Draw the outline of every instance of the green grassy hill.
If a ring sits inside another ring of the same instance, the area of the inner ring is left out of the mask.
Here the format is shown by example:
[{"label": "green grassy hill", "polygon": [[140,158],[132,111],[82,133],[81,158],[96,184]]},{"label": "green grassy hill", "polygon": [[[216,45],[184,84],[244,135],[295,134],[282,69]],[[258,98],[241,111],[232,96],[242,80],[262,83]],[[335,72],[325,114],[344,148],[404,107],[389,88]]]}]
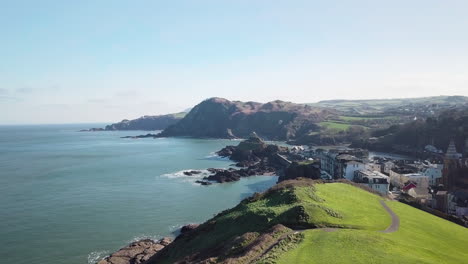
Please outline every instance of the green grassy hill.
[{"label": "green grassy hill", "polygon": [[245,200],[235,207],[219,214],[196,229],[179,237],[170,245],[150,259],[149,263],[174,263],[181,260],[187,263],[462,263],[468,259],[468,233],[467,229],[398,202],[386,201],[387,205],[400,217],[401,225],[397,231],[392,233],[382,233],[392,222],[389,214],[380,203],[384,198],[347,183],[337,183],[319,184],[309,180],[294,180],[280,183],[264,193],[255,195]]},{"label": "green grassy hill", "polygon": [[468,263],[468,230],[465,228],[404,204],[396,202],[386,202],[389,206],[400,218],[401,223],[399,230],[393,233],[385,233],[362,230],[343,229],[330,232],[319,230],[308,230],[304,232],[305,238],[299,246],[281,256],[277,263],[410,263]]}]

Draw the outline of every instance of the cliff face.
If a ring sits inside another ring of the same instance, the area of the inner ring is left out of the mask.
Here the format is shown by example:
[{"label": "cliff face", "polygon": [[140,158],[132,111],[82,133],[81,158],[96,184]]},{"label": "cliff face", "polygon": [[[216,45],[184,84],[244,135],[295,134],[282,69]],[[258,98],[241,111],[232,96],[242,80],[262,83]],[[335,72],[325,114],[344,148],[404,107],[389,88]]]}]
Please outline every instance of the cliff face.
[{"label": "cliff face", "polygon": [[261,137],[271,140],[287,140],[312,131],[316,131],[320,128],[315,124],[335,114],[333,110],[281,101],[275,101],[263,104],[254,102],[247,102],[231,101],[220,98],[212,98],[202,102],[196,106],[179,122],[169,127],[162,132],[159,136],[186,136],[201,137],[224,138],[246,137],[254,131]]},{"label": "cliff face", "polygon": [[177,113],[179,114],[174,114],[151,116],[144,116],[137,119],[129,120],[123,120],[120,122],[105,126],[105,130],[162,130],[176,123],[182,119],[185,113]]}]

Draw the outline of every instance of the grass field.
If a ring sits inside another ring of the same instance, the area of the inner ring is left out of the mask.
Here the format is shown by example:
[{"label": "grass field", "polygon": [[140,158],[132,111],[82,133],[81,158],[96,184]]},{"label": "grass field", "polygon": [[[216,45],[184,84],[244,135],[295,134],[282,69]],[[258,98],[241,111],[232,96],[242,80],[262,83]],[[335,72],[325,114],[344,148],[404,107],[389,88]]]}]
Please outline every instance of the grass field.
[{"label": "grass field", "polygon": [[[400,263],[468,263],[468,229],[457,225],[422,211],[398,202],[386,202],[389,206],[400,218],[400,229],[393,233],[384,233],[366,230],[343,229],[332,232],[327,232],[320,230],[308,230],[304,232],[305,237],[303,242],[297,247],[287,252],[279,259],[278,263]],[[354,211],[353,207],[342,209]]]},{"label": "grass field", "polygon": [[374,116],[339,116],[339,119],[345,121],[357,121],[370,120],[374,120],[383,119],[385,120],[398,119],[398,117],[396,116],[380,116],[382,117]]},{"label": "grass field", "polygon": [[320,126],[331,130],[342,131],[346,131],[351,125],[349,124],[336,122],[326,121],[318,123]]}]

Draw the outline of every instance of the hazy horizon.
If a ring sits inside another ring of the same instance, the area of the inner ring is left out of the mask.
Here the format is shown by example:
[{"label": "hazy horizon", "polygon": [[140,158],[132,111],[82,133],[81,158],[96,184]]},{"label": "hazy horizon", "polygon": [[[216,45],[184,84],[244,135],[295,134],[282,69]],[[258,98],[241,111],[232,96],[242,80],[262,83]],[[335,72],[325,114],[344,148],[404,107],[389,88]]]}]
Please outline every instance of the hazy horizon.
[{"label": "hazy horizon", "polygon": [[[79,121],[74,122],[38,123],[30,122],[32,123],[0,123],[0,126],[23,125],[27,126],[28,125],[81,125],[79,124],[88,125],[98,125],[109,124],[122,121],[122,120],[126,119],[130,120],[145,116],[160,115],[173,114],[183,112],[187,112],[192,109],[196,105],[192,105],[194,106],[187,107],[183,110],[174,112],[170,112],[157,114],[152,114],[150,113],[139,116],[128,117],[116,118],[111,120],[97,121],[93,122]],[[358,99],[343,99],[339,98],[329,99],[325,99],[320,101],[312,102],[305,102],[299,104],[309,104],[332,100],[337,101],[346,100],[351,101],[358,100],[356,101],[379,100],[387,100],[410,99],[414,99],[430,97],[456,96],[465,96],[463,95],[438,95],[434,96],[411,97],[401,98],[396,97],[392,98],[380,98],[362,99],[356,98]],[[258,101],[253,101],[260,103],[265,103],[277,100],[281,100],[280,98],[269,101],[260,102]],[[199,102],[200,103],[205,100],[209,99],[214,97],[210,97],[204,99]],[[236,100],[231,100],[228,98],[223,98],[232,101],[238,101]],[[254,100],[244,100],[245,102]],[[290,102],[293,103],[298,103],[296,102]]]},{"label": "hazy horizon", "polygon": [[184,1],[180,3],[162,3],[150,1],[81,1],[77,2],[47,1],[17,1],[2,4],[0,38],[3,47],[0,51],[0,111],[7,114],[0,115],[0,124],[107,123],[144,116],[180,112],[209,97],[222,97],[231,100],[267,102],[278,99],[298,103],[306,103],[336,99],[375,99],[423,97],[443,95],[457,95],[468,96],[468,35],[464,33],[468,27],[467,1],[405,1],[399,0],[387,3],[364,1],[280,1],[273,3],[266,1]]}]

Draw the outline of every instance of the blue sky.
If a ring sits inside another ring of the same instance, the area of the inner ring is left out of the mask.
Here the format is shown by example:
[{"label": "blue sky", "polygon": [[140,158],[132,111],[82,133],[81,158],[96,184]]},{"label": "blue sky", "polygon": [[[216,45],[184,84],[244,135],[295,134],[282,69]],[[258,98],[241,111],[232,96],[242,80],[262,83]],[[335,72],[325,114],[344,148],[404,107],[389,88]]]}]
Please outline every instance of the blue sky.
[{"label": "blue sky", "polygon": [[0,124],[38,123],[112,122],[148,114],[160,114],[181,111],[207,98],[216,96],[234,100],[244,100],[265,102],[278,99],[302,103],[330,99],[359,99],[427,96],[436,95],[468,95],[468,1],[399,1],[310,1],[219,1],[120,1],[116,0],[82,1],[8,1],[0,0],[0,114]]}]

